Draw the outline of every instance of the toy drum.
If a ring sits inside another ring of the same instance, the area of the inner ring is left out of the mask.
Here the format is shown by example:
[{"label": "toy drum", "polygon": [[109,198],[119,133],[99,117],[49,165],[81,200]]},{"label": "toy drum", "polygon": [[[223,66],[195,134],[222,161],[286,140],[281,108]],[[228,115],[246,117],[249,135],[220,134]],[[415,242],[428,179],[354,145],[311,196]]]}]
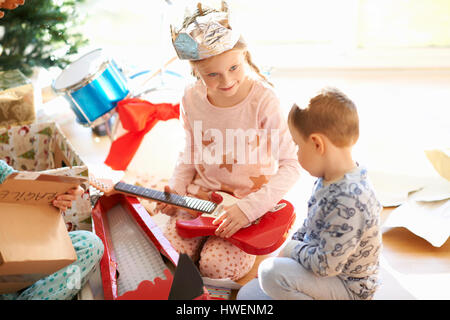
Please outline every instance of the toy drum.
[{"label": "toy drum", "polygon": [[54,81],[52,87],[58,93],[63,93],[65,97],[70,103],[79,123],[88,126],[96,126],[106,121],[111,110],[115,108],[117,102],[123,99],[128,95],[129,91],[126,78],[122,73],[113,60],[106,58],[101,49],[96,49],[86,54],[69,65]]}]

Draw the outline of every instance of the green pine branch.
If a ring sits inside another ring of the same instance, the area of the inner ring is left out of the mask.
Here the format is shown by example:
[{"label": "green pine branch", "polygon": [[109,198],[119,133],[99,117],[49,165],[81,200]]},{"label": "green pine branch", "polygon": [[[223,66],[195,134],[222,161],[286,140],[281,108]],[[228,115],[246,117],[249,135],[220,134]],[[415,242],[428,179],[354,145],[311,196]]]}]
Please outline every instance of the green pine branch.
[{"label": "green pine branch", "polygon": [[85,0],[74,1],[70,0],[27,0],[24,5],[10,11],[6,11],[5,15],[0,21],[0,70],[20,69],[25,75],[31,75],[33,66],[50,67],[56,66],[63,68],[71,62],[70,57],[77,53],[79,49],[87,44],[88,40],[81,34],[76,31],[76,27],[79,23],[80,17],[77,11],[77,5]]}]

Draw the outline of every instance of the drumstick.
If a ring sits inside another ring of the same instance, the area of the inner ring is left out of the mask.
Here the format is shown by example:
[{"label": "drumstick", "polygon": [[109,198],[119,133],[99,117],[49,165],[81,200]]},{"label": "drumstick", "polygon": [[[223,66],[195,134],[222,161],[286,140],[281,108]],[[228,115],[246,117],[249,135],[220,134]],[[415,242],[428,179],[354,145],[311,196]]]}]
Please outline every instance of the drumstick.
[{"label": "drumstick", "polygon": [[163,68],[165,68],[174,61],[176,60],[177,56],[175,56],[170,59],[160,68],[151,75],[144,81],[141,84],[141,86],[143,86],[154,77],[158,74],[161,73]]}]

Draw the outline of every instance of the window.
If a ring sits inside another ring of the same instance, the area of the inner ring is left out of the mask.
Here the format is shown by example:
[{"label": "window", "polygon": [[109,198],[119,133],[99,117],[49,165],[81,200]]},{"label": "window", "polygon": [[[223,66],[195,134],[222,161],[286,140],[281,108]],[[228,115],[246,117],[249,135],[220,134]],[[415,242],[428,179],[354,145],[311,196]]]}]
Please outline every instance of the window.
[{"label": "window", "polygon": [[[258,53],[256,58],[264,65],[281,66],[338,67],[344,65],[353,67],[382,64],[391,67],[417,63],[427,66],[446,65],[450,64],[450,18],[450,2],[446,0],[317,0],[313,1],[301,0],[228,0],[234,12],[235,22],[242,30],[249,44]],[[190,0],[137,0],[130,2],[115,0],[91,0],[81,5],[87,16],[87,22],[81,27],[86,36],[91,39],[91,46],[107,48],[129,62],[140,64],[158,61],[160,63],[174,54],[171,44],[168,24],[183,13],[185,6],[197,2]],[[414,59],[405,59],[405,55]],[[281,53],[285,58],[279,59]]]}]

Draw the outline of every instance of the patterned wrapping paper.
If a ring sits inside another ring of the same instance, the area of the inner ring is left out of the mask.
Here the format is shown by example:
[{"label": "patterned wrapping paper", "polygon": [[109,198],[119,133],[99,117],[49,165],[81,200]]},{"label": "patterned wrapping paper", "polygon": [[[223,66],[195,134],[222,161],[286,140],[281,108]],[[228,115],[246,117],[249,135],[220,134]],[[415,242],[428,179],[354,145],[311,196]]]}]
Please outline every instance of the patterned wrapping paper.
[{"label": "patterned wrapping paper", "polygon": [[212,285],[207,285],[205,286],[209,293],[211,298],[217,300],[231,300],[231,296],[232,292],[231,289],[224,288],[220,287],[210,286]]},{"label": "patterned wrapping paper", "polygon": [[19,70],[12,70],[0,72],[0,127],[3,127],[11,125],[20,125],[32,123],[36,117],[33,85],[31,83]]},{"label": "patterned wrapping paper", "polygon": [[29,125],[0,128],[0,159],[4,160],[16,170],[29,171],[39,171],[43,173],[50,174],[70,176],[80,176],[86,178],[86,182],[81,185],[86,192],[75,201],[73,203],[72,208],[62,212],[68,231],[81,230],[92,230],[91,215],[91,207],[89,191],[88,176],[88,169],[80,158],[76,153],[70,143],[62,133],[58,125],[53,122],[48,123],[34,123]]}]

